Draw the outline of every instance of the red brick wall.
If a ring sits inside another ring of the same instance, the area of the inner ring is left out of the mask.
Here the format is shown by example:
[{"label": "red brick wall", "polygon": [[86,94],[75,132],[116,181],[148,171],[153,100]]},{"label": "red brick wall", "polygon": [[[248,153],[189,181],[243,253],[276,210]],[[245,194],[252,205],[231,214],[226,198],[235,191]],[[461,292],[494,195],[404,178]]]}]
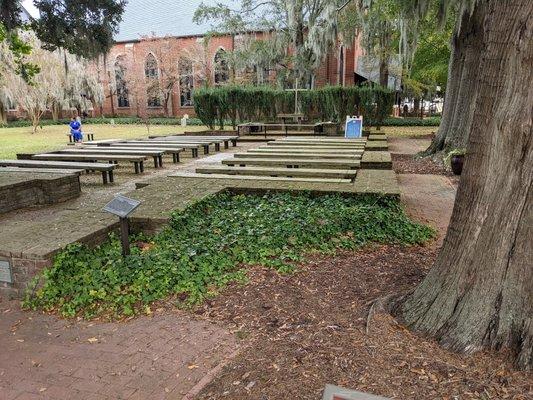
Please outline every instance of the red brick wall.
[{"label": "red brick wall", "polygon": [[[103,109],[105,116],[113,114],[123,116],[128,115],[144,117],[149,116],[165,116],[165,111],[163,107],[147,107],[146,83],[144,77],[144,66],[146,57],[150,53],[154,54],[159,63],[173,63],[177,66],[178,60],[182,52],[202,46],[198,37],[149,38],[129,43],[119,43],[115,45],[107,56],[107,65],[106,69],[100,59],[99,72],[104,85],[104,90],[106,97]],[[127,108],[118,108],[116,95],[110,90],[109,77],[114,80],[113,66],[118,55],[123,55],[127,61],[127,66],[133,79],[128,88],[130,104]],[[339,76],[339,67],[340,43],[338,43],[326,58],[315,74],[315,86],[336,85],[342,81]],[[214,77],[213,62],[215,54],[219,49],[232,50],[235,44],[231,36],[212,37],[209,43],[206,56],[202,56],[207,64],[208,79],[211,83]],[[344,47],[344,85],[354,85],[354,72],[357,65],[357,58],[362,54],[358,38],[351,45]],[[191,107],[180,107],[180,99],[179,84],[176,83],[172,91],[168,109],[168,115],[177,117],[187,114],[192,117],[195,110]],[[199,85],[198,80],[195,76],[195,88]]]}]

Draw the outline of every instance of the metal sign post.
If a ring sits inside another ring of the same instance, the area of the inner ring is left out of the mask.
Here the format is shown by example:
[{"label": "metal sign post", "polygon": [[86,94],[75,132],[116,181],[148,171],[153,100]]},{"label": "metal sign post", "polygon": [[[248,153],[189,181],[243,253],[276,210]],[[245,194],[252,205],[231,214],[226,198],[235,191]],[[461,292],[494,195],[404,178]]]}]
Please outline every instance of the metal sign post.
[{"label": "metal sign post", "polygon": [[129,198],[122,195],[116,195],[115,198],[106,205],[103,210],[118,216],[120,219],[121,241],[122,247],[122,253],[124,257],[130,254],[129,237],[129,221],[128,217],[141,203],[140,201]]}]

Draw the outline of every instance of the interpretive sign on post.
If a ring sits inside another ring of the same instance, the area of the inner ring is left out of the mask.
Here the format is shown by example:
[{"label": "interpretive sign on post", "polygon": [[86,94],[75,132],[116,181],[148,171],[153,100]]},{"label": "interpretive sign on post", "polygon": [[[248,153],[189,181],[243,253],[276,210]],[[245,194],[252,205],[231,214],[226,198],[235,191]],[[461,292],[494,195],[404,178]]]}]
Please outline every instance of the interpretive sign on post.
[{"label": "interpretive sign on post", "polygon": [[345,133],[345,138],[362,138],[363,122],[363,117],[353,116],[346,116]]},{"label": "interpretive sign on post", "polygon": [[123,256],[127,256],[130,252],[129,241],[129,223],[128,216],[140,205],[140,201],[129,198],[122,195],[116,195],[114,199],[107,204],[103,209],[103,210],[115,215],[117,215],[120,219],[121,236],[122,250]]},{"label": "interpretive sign on post", "polygon": [[0,282],[2,282],[13,283],[11,269],[10,263],[8,261],[0,260]]}]

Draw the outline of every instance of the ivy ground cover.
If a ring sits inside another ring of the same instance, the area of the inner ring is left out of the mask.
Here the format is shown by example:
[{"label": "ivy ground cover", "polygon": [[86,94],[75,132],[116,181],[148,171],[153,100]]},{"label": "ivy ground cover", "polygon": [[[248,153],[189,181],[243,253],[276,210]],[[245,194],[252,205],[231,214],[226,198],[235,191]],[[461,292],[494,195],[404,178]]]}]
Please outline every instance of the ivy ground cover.
[{"label": "ivy ground cover", "polygon": [[119,239],[112,235],[109,240],[100,246],[92,249],[80,244],[70,245],[56,257],[53,266],[44,270],[39,290],[27,294],[25,307],[57,312],[69,317],[80,315],[86,318],[101,316],[117,318],[149,311],[150,304],[157,300],[172,298],[178,303],[197,303],[231,281],[246,280],[246,265],[262,265],[274,268],[282,273],[291,271],[312,252],[333,253],[337,248],[354,249],[370,243],[422,244],[434,236],[434,231],[429,227],[415,223],[408,218],[397,200],[372,196],[346,197],[335,195],[314,196],[307,194],[270,193],[263,195],[235,195],[223,193],[199,202],[182,211],[174,212],[168,225],[158,234],[150,238],[137,238],[130,256],[122,258]]}]

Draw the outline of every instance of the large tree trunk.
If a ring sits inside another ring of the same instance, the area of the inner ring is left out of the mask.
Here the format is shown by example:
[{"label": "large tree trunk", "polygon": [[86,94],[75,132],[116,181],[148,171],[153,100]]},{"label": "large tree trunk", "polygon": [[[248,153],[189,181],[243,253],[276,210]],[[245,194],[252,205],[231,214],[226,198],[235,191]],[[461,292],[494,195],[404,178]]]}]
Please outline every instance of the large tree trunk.
[{"label": "large tree trunk", "polygon": [[447,152],[453,149],[466,147],[473,119],[474,108],[478,92],[477,81],[480,54],[482,53],[483,39],[482,30],[483,32],[482,21],[485,7],[481,1],[472,14],[466,10],[458,20],[452,40],[452,50],[449,67],[447,88],[442,121],[435,137],[430,146],[424,153],[428,155],[443,151]]},{"label": "large tree trunk", "polygon": [[533,94],[533,3],[529,0],[482,0],[488,7],[485,11],[484,25],[485,51],[479,55],[480,64],[475,67],[480,89],[476,103],[464,169],[446,239],[435,264],[421,284],[407,297],[400,310],[406,323],[415,330],[434,336],[445,346],[453,350],[469,352],[484,348],[494,349],[507,348],[515,351],[518,366],[529,369],[533,366],[533,156],[532,114]]}]

